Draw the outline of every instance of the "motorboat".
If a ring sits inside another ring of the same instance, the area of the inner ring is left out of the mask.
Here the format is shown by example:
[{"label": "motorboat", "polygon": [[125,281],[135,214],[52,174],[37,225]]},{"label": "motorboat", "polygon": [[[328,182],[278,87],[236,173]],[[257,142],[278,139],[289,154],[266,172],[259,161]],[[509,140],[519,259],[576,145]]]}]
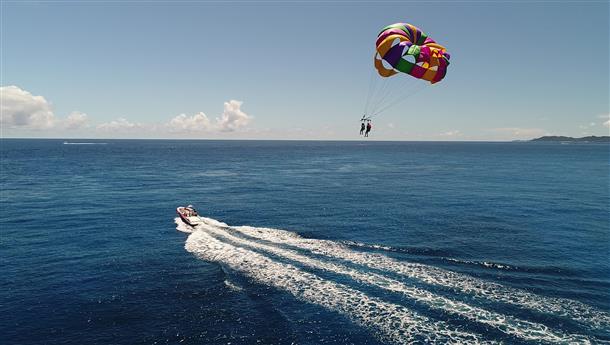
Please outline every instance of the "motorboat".
[{"label": "motorboat", "polygon": [[197,212],[193,206],[191,205],[185,206],[187,207],[182,206],[177,208],[177,213],[180,217],[183,222],[189,225],[194,227],[198,225],[203,223],[203,221],[199,216]]}]

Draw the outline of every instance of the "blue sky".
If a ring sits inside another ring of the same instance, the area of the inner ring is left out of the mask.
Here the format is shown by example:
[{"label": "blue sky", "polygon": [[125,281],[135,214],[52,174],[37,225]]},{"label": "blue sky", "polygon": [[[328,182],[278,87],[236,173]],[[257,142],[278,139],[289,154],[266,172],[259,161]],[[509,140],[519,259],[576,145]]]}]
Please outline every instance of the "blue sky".
[{"label": "blue sky", "polygon": [[60,1],[16,2],[2,1],[2,137],[196,138],[301,139],[358,139],[358,120],[364,111],[371,75],[375,38],[382,27],[395,22],[408,22],[416,25],[451,52],[451,63],[445,80],[435,85],[427,85],[407,99],[374,118],[373,140],[501,140],[524,139],[547,134],[579,136],[609,134],[609,2],[597,2],[331,2],[80,2]]}]

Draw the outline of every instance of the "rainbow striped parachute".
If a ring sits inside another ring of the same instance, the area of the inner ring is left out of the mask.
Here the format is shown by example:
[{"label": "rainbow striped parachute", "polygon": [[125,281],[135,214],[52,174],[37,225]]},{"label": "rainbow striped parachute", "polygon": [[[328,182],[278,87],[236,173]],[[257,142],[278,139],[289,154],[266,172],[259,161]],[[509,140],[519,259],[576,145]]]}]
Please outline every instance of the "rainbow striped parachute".
[{"label": "rainbow striped parachute", "polygon": [[450,56],[445,47],[437,43],[416,27],[407,23],[397,23],[385,27],[378,36],[376,43],[375,66],[379,75],[383,77],[389,77],[400,72],[408,74],[416,78],[426,80],[433,84],[442,80],[445,76],[449,62]]}]

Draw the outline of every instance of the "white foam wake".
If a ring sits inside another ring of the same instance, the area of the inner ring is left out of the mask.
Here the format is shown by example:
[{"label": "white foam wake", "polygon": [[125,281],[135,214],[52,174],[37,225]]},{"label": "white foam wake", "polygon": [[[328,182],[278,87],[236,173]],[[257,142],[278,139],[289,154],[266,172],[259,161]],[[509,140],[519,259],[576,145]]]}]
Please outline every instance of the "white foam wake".
[{"label": "white foam wake", "polygon": [[189,225],[185,224],[179,217],[173,218],[176,225],[176,230],[186,233],[192,233],[194,229]]},{"label": "white foam wake", "polygon": [[393,292],[399,293],[409,298],[445,313],[456,315],[494,328],[507,334],[530,341],[560,343],[579,343],[584,344],[589,343],[589,339],[584,335],[565,334],[559,331],[555,331],[544,325],[515,318],[510,316],[487,310],[458,301],[454,301],[425,290],[407,285],[399,281],[374,273],[364,273],[344,265],[314,259],[300,254],[294,250],[286,249],[241,238],[228,233],[228,228],[223,228],[211,225],[204,225],[200,228],[207,231],[220,241],[235,244],[243,248],[250,248],[263,251],[292,261],[306,266],[347,276],[356,281]]},{"label": "white foam wake", "polygon": [[[570,334],[560,329],[553,329],[554,325],[547,325],[525,320],[447,297],[398,280],[400,276],[451,289],[460,294],[470,294],[476,298],[515,305],[521,308],[555,316],[569,317],[591,329],[600,328],[603,333],[608,332],[610,315],[583,303],[567,299],[547,297],[431,266],[399,261],[378,253],[369,253],[351,249],[345,245],[327,240],[306,239],[289,231],[245,226],[233,227],[210,218],[203,218],[205,224],[193,228],[184,224],[176,217],[177,229],[181,231],[193,231],[186,242],[186,248],[205,260],[218,262],[262,284],[270,285],[288,292],[300,299],[343,314],[389,341],[401,343],[419,341],[442,343],[450,342],[463,343],[482,342],[481,335],[456,329],[442,320],[435,320],[408,309],[404,305],[390,303],[381,298],[372,297],[357,289],[299,268],[308,268],[348,277],[362,286],[366,285],[401,295],[431,309],[479,324],[476,329],[491,328],[516,338],[537,343],[576,343],[607,342],[590,335]],[[359,270],[356,266],[371,268],[376,272]]]},{"label": "white foam wake", "polygon": [[62,144],[67,145],[105,145],[108,143],[104,142],[67,142],[67,141]]},{"label": "white foam wake", "polygon": [[[569,318],[586,326],[605,331],[610,330],[610,314],[599,310],[580,302],[568,299],[548,297],[538,295],[517,289],[428,265],[399,261],[378,253],[366,253],[353,250],[339,243],[327,240],[305,239],[294,233],[282,230],[244,226],[230,228],[246,235],[273,243],[287,245],[314,253],[347,261],[382,271],[394,273],[430,284],[450,288],[458,292],[469,294],[492,301],[504,303],[513,305],[545,314],[550,314]],[[228,227],[226,224],[212,220],[209,224]]]},{"label": "white foam wake", "polygon": [[288,292],[299,299],[344,314],[353,321],[374,332],[382,339],[401,344],[417,342],[428,343],[451,343],[455,344],[474,343],[492,343],[481,339],[479,335],[461,331],[442,322],[433,320],[409,310],[401,305],[393,304],[367,295],[345,285],[323,279],[316,275],[304,271],[292,265],[278,262],[273,259],[250,250],[217,240],[206,231],[199,230],[192,233],[187,240],[184,248],[205,260],[221,263],[259,283],[275,287]]}]

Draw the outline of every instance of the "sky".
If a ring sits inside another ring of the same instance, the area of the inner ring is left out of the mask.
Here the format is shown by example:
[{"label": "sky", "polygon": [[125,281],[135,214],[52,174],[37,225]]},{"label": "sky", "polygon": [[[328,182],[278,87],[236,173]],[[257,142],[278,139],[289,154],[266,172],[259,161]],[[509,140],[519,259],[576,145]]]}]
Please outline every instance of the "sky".
[{"label": "sky", "polygon": [[[328,1],[228,1],[1,1],[0,135],[4,138],[119,138],[359,140],[359,119],[373,103],[386,110],[374,116],[370,140],[482,140],[495,141],[529,139],[545,135],[609,135],[610,93],[610,5],[608,1]],[[386,25],[404,21],[419,27],[451,53],[451,63],[444,81],[431,85],[402,74],[383,81],[374,75],[373,58],[377,33]]]}]

